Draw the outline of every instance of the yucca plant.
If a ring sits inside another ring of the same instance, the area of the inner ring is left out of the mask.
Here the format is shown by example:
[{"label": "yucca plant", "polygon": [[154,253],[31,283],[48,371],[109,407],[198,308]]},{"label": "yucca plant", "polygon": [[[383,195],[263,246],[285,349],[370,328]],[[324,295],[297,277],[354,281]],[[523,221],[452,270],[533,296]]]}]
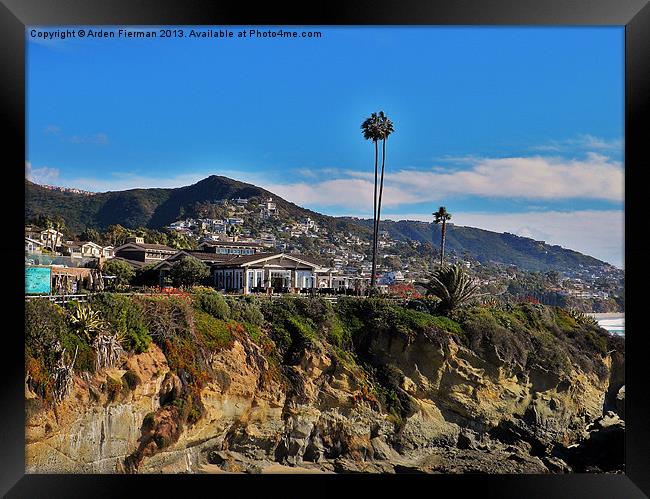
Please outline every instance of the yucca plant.
[{"label": "yucca plant", "polygon": [[106,325],[99,312],[99,311],[94,310],[88,305],[75,302],[69,318],[71,323],[78,334],[85,336],[88,341],[92,341],[93,337],[100,331],[104,329]]},{"label": "yucca plant", "polygon": [[460,265],[451,265],[440,269],[433,275],[427,286],[427,294],[432,295],[440,299],[438,306],[438,310],[445,315],[449,315],[457,308],[470,302],[479,296],[478,292],[479,286],[467,273]]},{"label": "yucca plant", "polygon": [[89,305],[76,302],[70,315],[70,321],[78,334],[84,336],[90,343],[95,353],[96,367],[99,369],[115,366],[123,350],[121,343],[123,339],[123,335],[109,331],[108,323],[103,319],[98,311],[92,309]]}]

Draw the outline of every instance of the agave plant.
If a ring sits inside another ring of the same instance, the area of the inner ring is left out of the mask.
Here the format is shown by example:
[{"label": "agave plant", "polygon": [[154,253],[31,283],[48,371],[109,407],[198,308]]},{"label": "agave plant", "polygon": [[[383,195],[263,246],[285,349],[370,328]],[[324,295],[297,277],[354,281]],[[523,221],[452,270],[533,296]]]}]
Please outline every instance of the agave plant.
[{"label": "agave plant", "polygon": [[93,310],[88,304],[87,306],[76,301],[70,314],[70,321],[79,334],[85,336],[90,342],[97,333],[105,328],[105,323],[100,314],[99,311]]},{"label": "agave plant", "polygon": [[428,294],[435,296],[440,299],[438,308],[442,314],[448,315],[459,307],[468,303],[479,296],[478,289],[478,285],[466,272],[460,265],[454,265],[441,268],[434,274],[427,286]]},{"label": "agave plant", "polygon": [[70,321],[75,328],[78,334],[82,335],[90,342],[95,354],[96,367],[99,369],[115,366],[123,350],[121,343],[123,339],[123,335],[109,331],[109,327],[97,310],[93,310],[89,305],[83,304],[76,302],[70,316]]},{"label": "agave plant", "polygon": [[580,311],[576,309],[570,309],[569,312],[573,319],[580,325],[585,325],[598,326],[598,321],[594,317],[587,315]]}]

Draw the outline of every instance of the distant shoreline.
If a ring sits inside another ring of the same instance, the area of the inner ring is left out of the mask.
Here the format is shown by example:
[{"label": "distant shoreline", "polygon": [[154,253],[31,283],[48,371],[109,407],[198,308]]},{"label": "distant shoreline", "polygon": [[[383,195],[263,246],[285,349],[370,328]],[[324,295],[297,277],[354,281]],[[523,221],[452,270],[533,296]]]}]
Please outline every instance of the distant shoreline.
[{"label": "distant shoreline", "polygon": [[593,317],[597,320],[610,319],[622,319],[626,318],[624,312],[613,312],[609,313],[593,313],[585,314]]}]

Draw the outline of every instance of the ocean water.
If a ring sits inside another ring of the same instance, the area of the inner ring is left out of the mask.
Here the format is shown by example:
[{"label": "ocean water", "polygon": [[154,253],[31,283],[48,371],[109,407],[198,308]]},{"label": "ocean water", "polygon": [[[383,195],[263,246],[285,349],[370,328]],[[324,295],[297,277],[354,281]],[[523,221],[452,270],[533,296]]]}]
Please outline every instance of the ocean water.
[{"label": "ocean water", "polygon": [[625,336],[625,321],[624,314],[592,314],[596,319],[601,327],[614,334]]}]

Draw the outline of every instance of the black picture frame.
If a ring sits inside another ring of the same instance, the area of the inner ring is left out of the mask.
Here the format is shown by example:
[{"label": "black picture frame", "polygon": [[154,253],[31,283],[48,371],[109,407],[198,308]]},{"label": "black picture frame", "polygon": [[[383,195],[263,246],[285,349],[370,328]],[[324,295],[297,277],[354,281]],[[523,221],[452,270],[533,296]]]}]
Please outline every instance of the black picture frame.
[{"label": "black picture frame", "polygon": [[[245,2],[144,0],[137,1],[113,0],[2,0],[0,7],[0,67],[2,71],[1,100],[7,146],[4,150],[6,183],[4,189],[9,222],[0,246],[4,268],[3,305],[2,382],[0,386],[1,414],[0,435],[0,491],[8,497],[119,497],[139,489],[151,495],[165,491],[165,496],[187,493],[189,484],[205,486],[214,493],[224,493],[232,486],[241,494],[260,488],[258,493],[316,495],[351,491],[354,486],[396,493],[443,493],[446,488],[458,498],[475,489],[475,497],[578,498],[637,498],[650,496],[650,423],[648,401],[649,372],[646,368],[642,321],[642,287],[644,280],[642,253],[632,242],[637,236],[631,228],[648,226],[642,219],[640,181],[644,166],[650,165],[645,129],[649,128],[650,6],[646,0],[450,0],[445,2],[366,0],[361,1],[311,2],[297,6],[267,2],[253,7]],[[310,25],[359,24],[387,25],[404,24],[435,25],[614,25],[625,26],[625,124],[626,330],[626,475],[573,474],[569,475],[334,475],[330,476],[148,475],[25,475],[24,385],[23,296],[23,248],[19,246],[23,222],[13,214],[14,203],[24,202],[25,120],[25,25],[178,25],[185,24],[230,25]]]}]

